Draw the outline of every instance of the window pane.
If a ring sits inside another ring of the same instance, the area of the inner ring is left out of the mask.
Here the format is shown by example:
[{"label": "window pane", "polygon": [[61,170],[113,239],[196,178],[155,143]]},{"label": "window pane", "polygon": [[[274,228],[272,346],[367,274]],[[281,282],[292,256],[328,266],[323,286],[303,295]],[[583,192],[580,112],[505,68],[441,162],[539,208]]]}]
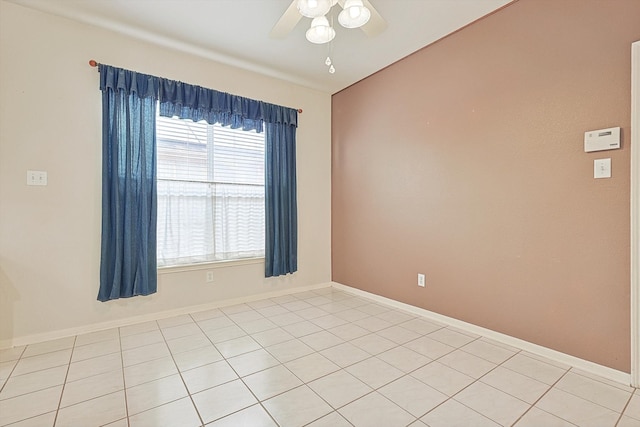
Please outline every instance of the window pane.
[{"label": "window pane", "polygon": [[264,256],[264,133],[249,132],[173,118],[157,117],[158,195],[158,265],[162,266]]}]

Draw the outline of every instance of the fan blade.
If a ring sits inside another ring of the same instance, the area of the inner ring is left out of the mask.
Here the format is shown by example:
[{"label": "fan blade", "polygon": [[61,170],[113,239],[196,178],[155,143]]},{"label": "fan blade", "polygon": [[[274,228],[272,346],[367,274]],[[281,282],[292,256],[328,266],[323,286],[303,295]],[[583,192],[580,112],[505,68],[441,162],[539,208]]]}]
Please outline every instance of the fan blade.
[{"label": "fan blade", "polygon": [[[388,26],[386,22],[379,13],[368,0],[363,0],[363,5],[367,7],[371,11],[371,16],[368,22],[364,26],[360,27],[365,34],[370,37],[376,36],[384,31]],[[345,0],[338,0],[339,4],[344,10]]]},{"label": "fan blade", "polygon": [[378,12],[371,4],[368,0],[363,0],[363,4],[370,10],[371,14],[370,20],[363,26],[361,28],[366,35],[370,37],[376,36],[384,31],[387,27],[387,23]]},{"label": "fan blade", "polygon": [[289,6],[272,29],[269,35],[272,38],[281,39],[286,37],[294,28],[302,17],[297,8],[297,0],[293,0]]}]

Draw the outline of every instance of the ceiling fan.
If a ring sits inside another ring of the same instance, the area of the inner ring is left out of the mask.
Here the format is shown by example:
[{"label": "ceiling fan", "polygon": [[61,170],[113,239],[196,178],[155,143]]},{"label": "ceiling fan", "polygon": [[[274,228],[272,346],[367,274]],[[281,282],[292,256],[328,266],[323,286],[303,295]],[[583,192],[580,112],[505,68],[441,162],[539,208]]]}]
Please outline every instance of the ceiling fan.
[{"label": "ceiling fan", "polygon": [[350,28],[360,28],[366,35],[371,37],[379,34],[386,29],[387,23],[368,0],[293,0],[270,32],[270,38],[285,38],[294,28],[303,17],[313,18],[311,27],[307,32],[307,38],[310,42],[320,44],[329,42],[335,37],[335,32],[328,22],[326,15],[334,5],[339,4],[342,10],[338,16],[338,20],[343,27]]}]

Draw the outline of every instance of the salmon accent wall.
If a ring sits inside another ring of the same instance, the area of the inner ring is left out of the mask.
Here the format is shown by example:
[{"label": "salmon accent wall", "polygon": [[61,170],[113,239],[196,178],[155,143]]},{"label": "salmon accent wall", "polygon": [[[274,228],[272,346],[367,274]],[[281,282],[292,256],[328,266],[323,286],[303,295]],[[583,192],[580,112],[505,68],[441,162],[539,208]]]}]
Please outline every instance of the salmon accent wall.
[{"label": "salmon accent wall", "polygon": [[[332,101],[332,277],[334,281],[455,318],[625,372],[630,372],[630,109],[631,43],[640,39],[640,2],[636,0],[520,0],[425,48],[333,96]],[[622,126],[622,149],[585,154],[583,147],[584,131]],[[593,160],[612,158],[612,178],[593,179]],[[417,287],[417,273],[426,273],[426,288]]]}]

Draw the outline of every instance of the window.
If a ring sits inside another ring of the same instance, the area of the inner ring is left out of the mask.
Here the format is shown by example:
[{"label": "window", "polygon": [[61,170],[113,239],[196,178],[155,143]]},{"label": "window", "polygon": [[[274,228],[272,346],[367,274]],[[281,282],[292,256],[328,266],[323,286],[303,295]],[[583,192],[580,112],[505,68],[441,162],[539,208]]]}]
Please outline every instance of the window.
[{"label": "window", "polygon": [[159,267],[264,256],[265,239],[264,134],[186,120],[158,116],[156,125],[157,155],[157,255]]}]

